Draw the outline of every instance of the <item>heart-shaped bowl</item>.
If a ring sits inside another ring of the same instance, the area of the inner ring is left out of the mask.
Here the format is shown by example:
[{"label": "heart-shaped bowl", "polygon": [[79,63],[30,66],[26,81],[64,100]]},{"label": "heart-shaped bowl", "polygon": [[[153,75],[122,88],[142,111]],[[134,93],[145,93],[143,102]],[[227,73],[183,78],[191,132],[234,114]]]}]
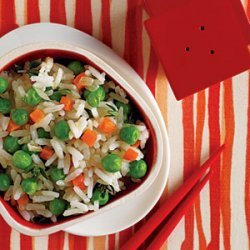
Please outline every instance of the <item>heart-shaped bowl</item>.
[{"label": "heart-shaped bowl", "polygon": [[15,207],[11,206],[8,202],[4,200],[2,194],[0,197],[0,213],[9,225],[20,232],[32,236],[39,236],[53,233],[57,231],[62,230],[70,226],[88,219],[99,214],[112,209],[117,206],[126,206],[126,203],[130,202],[131,198],[135,197],[147,191],[157,176],[162,165],[163,155],[163,146],[162,133],[159,125],[159,121],[152,110],[151,106],[148,102],[148,96],[141,90],[147,86],[133,86],[133,82],[128,82],[122,77],[112,68],[100,58],[85,49],[69,44],[58,42],[44,42],[42,43],[29,44],[18,48],[11,51],[0,58],[0,72],[6,70],[16,63],[41,58],[48,56],[55,58],[65,58],[83,61],[104,72],[117,84],[123,88],[139,111],[149,130],[150,136],[146,146],[146,153],[145,158],[148,164],[149,171],[142,181],[136,185],[129,187],[124,191],[120,192],[111,202],[96,211],[87,213],[82,215],[72,216],[54,223],[38,224],[27,221],[21,216]]}]

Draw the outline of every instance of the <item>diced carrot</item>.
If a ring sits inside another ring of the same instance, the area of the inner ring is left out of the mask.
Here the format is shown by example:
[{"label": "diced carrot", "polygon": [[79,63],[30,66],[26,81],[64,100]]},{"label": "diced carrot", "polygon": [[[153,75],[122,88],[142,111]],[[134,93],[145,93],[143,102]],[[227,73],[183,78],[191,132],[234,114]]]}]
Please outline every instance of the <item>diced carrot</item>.
[{"label": "diced carrot", "polygon": [[7,130],[9,131],[7,132],[11,132],[16,130],[20,128],[20,126],[16,124],[11,120],[10,119]]},{"label": "diced carrot", "polygon": [[92,147],[95,143],[97,139],[97,133],[94,131],[90,129],[87,129],[84,133],[81,138],[81,140],[85,143],[90,147]]},{"label": "diced carrot", "polygon": [[111,119],[107,118],[103,118],[103,119],[100,125],[99,126],[100,131],[105,132],[103,133],[112,134],[116,129],[116,125]]},{"label": "diced carrot", "polygon": [[138,148],[140,144],[140,140],[139,140],[134,144],[131,146]]},{"label": "diced carrot", "polygon": [[36,123],[42,120],[45,116],[44,112],[42,110],[38,109],[34,110],[33,112],[31,112],[29,116],[30,116],[31,120],[35,123]]},{"label": "diced carrot", "polygon": [[73,84],[76,85],[77,89],[80,90],[81,90],[85,87],[82,82],[82,78],[86,76],[86,74],[84,73],[80,73],[82,74],[77,75],[75,79],[73,80]]},{"label": "diced carrot", "polygon": [[19,207],[27,205],[29,201],[29,198],[27,194],[23,194],[17,201]]},{"label": "diced carrot", "polygon": [[76,178],[72,180],[73,185],[78,187],[83,190],[86,188],[84,184],[84,178],[82,174],[76,177]]},{"label": "diced carrot", "polygon": [[61,100],[60,101],[61,104],[64,104],[64,108],[62,108],[66,111],[71,111],[73,109],[73,105],[74,103],[72,99],[68,96],[62,96]]},{"label": "diced carrot", "polygon": [[51,158],[54,153],[54,151],[50,148],[47,146],[45,146],[42,150],[39,155],[40,157],[41,158],[47,161],[47,160]]},{"label": "diced carrot", "polygon": [[136,160],[136,159],[138,156],[138,152],[137,152],[131,148],[130,148],[124,153],[123,157],[125,160],[132,161]]}]

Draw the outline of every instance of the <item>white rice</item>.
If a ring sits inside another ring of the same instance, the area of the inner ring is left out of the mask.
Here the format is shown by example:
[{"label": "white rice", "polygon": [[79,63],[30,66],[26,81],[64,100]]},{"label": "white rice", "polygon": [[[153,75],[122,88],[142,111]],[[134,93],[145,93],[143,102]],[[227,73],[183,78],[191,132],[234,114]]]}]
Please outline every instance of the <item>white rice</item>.
[{"label": "white rice", "polygon": [[70,204],[72,208],[77,208],[82,210],[82,212],[87,212],[88,210],[88,206],[80,202],[76,201],[72,201],[71,203],[70,201]]},{"label": "white rice", "polygon": [[73,172],[69,173],[67,177],[66,177],[64,181],[67,182],[71,181],[81,174],[82,173],[82,169],[78,168],[79,169],[75,169]]},{"label": "white rice", "polygon": [[50,196],[56,198],[60,197],[59,196],[59,193],[58,192],[48,191],[41,191],[41,194],[45,196]]},{"label": "white rice", "polygon": [[97,70],[91,66],[90,67],[89,65],[85,67],[90,71],[92,75],[98,79],[101,83],[102,84],[104,83],[105,79],[105,77]]},{"label": "white rice", "polygon": [[52,107],[48,107],[44,109],[43,108],[43,112],[47,114],[48,113],[57,112],[63,110],[64,106],[64,104],[59,104],[61,105],[55,105]]},{"label": "white rice", "polygon": [[42,210],[46,209],[45,205],[41,204],[32,203],[28,203],[25,207],[25,209],[30,210]]},{"label": "white rice", "polygon": [[0,119],[0,124],[2,128],[3,131],[7,130],[10,119],[9,117],[2,116]]},{"label": "white rice", "polygon": [[50,140],[50,142],[56,154],[59,159],[63,159],[64,157],[63,149],[62,146],[56,137],[52,137],[54,138]]},{"label": "white rice", "polygon": [[90,201],[90,200],[87,196],[79,187],[75,186],[73,187],[75,188],[73,188],[75,192],[84,202],[85,203],[89,203]]},{"label": "white rice", "polygon": [[26,130],[15,130],[17,131],[13,131],[9,134],[13,137],[20,137],[29,136],[30,135],[30,131]]},{"label": "white rice", "polygon": [[112,178],[105,173],[101,170],[99,168],[95,168],[95,169],[94,171],[97,176],[106,183],[110,185],[112,184]]},{"label": "white rice", "polygon": [[55,198],[51,196],[37,195],[36,195],[32,197],[31,198],[35,204],[36,202],[39,203],[40,203],[54,200]]},{"label": "white rice", "polygon": [[6,137],[9,133],[8,131],[0,131],[0,138],[2,138]]},{"label": "white rice", "polygon": [[75,208],[77,209],[69,209],[64,211],[63,216],[72,216],[70,215],[85,213],[81,210],[83,209]]},{"label": "white rice", "polygon": [[44,216],[45,218],[49,218],[53,216],[53,215],[50,211],[46,209],[41,209],[43,210],[36,210],[37,214]]}]

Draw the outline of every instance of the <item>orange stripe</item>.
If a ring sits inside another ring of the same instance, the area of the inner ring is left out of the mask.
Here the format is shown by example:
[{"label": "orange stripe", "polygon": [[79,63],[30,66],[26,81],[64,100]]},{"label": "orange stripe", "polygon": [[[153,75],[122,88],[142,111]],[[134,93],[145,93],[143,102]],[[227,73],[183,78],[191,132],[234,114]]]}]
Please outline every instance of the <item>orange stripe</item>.
[{"label": "orange stripe", "polygon": [[232,83],[232,79],[227,79],[229,80],[224,81],[224,106],[225,128],[225,151],[223,155],[222,162],[223,167],[221,170],[221,205],[222,221],[223,229],[224,249],[229,250],[230,248],[230,243],[231,221],[231,208],[230,204],[231,184],[231,171],[232,153],[234,138],[234,132],[235,126],[234,117],[233,94]]},{"label": "orange stripe", "polygon": [[66,24],[66,18],[65,5],[65,1],[63,0],[51,0],[50,3],[50,21],[53,22],[62,24]]},{"label": "orange stripe", "polygon": [[249,248],[250,250],[250,71],[249,74],[249,80],[248,89],[249,87],[248,94],[249,92],[248,99],[248,124],[247,129],[248,127],[247,134],[247,139],[246,144],[247,142],[246,155],[246,170],[245,176],[246,174],[245,181],[245,209],[247,228],[248,232]]},{"label": "orange stripe", "polygon": [[[193,112],[193,96],[191,96],[186,98],[182,101],[183,117],[183,123],[184,141],[183,146],[184,144],[184,181],[191,174],[194,166],[194,135]],[[189,249],[193,249],[194,245],[194,210],[192,207],[185,217],[185,239],[182,244],[181,249],[184,250]]]},{"label": "orange stripe", "polygon": [[156,79],[158,70],[159,63],[155,53],[151,45],[150,50],[150,57],[149,64],[146,77],[146,82],[149,88],[153,94],[154,96],[155,94]]},{"label": "orange stripe", "polygon": [[91,4],[91,0],[76,0],[76,4],[75,19],[75,28],[76,28],[89,34],[93,33],[92,32],[92,19]]},{"label": "orange stripe", "polygon": [[68,234],[69,244],[69,250],[77,250],[81,249],[82,250],[86,250],[87,248],[87,239],[86,237],[78,236],[70,234]]},{"label": "orange stripe", "polygon": [[108,249],[111,250],[115,250],[115,234],[111,234],[110,236],[109,234],[109,240]]},{"label": "orange stripe", "polygon": [[119,247],[120,247],[133,235],[133,231],[131,226],[130,228],[124,230],[120,232],[119,233]]},{"label": "orange stripe", "polygon": [[98,237],[94,237],[94,249],[97,250],[104,250],[105,248],[106,237],[104,236],[100,236]]},{"label": "orange stripe", "polygon": [[0,20],[1,25],[0,28],[0,36],[2,36],[8,32],[18,27],[18,26],[16,23],[15,9],[15,5],[14,0],[10,0],[6,1],[1,1]]},{"label": "orange stripe", "polygon": [[64,241],[65,233],[62,231],[49,235],[48,248],[48,250],[55,250],[55,249],[59,250],[63,250],[64,246]]},{"label": "orange stripe", "polygon": [[[204,128],[205,114],[206,100],[205,95],[205,91],[204,91],[197,93],[197,104],[196,108],[197,110],[196,129],[196,134],[195,139],[196,137],[195,146],[195,164],[198,168],[200,165],[201,155],[202,141],[202,137]],[[195,203],[195,212],[197,225],[197,229],[199,238],[199,249],[201,250],[205,250],[206,248],[206,240],[202,225],[202,218],[200,204],[200,198],[199,196],[197,200]]]},{"label": "orange stripe", "polygon": [[125,50],[124,57],[125,59],[142,78],[143,76],[143,66],[142,43],[142,32],[143,22],[142,18],[143,4],[143,0],[127,0],[128,3],[127,12],[125,31]]},{"label": "orange stripe", "polygon": [[27,23],[29,24],[33,23],[40,22],[40,18],[39,5],[39,0],[26,0],[27,2],[26,1],[27,13]]},{"label": "orange stripe", "polygon": [[102,41],[103,42],[110,47],[112,47],[112,39],[110,17],[110,0],[102,0],[102,6],[101,23]]},{"label": "orange stripe", "polygon": [[[210,223],[211,237],[211,241],[209,244],[208,249],[212,250],[219,249],[220,225],[220,160],[217,161],[218,167],[214,170],[214,174],[210,180],[210,210],[211,216]],[[220,87],[219,83],[209,88],[208,111],[209,135],[210,150],[210,154],[216,150],[220,144],[220,130],[219,117],[220,119],[219,113]]]},{"label": "orange stripe", "polygon": [[6,250],[10,249],[10,240],[11,228],[3,219],[1,215],[0,218],[0,243],[1,249]]}]

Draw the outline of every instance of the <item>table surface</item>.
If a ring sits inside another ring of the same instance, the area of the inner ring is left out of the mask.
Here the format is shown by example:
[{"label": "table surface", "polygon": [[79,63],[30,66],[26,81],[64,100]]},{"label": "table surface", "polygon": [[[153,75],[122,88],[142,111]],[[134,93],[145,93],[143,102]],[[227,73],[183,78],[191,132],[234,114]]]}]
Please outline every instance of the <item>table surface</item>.
[{"label": "table surface", "polygon": [[[162,249],[176,250],[197,249],[226,249],[245,250],[250,249],[250,89],[249,72],[245,72],[179,102],[175,100],[166,78],[153,50],[143,25],[143,21],[148,18],[143,6],[143,0],[21,0],[0,0],[0,37],[15,28],[26,24],[38,22],[53,22],[65,24],[87,32],[111,47],[130,64],[145,81],[155,96],[164,117],[170,138],[171,156],[171,168],[168,184],[158,205],[181,184],[186,177],[218,147],[222,142],[226,142],[226,149],[217,172],[202,192],[195,205],[174,231]],[[146,221],[148,217],[133,227],[113,235],[98,237],[81,237],[62,232],[42,237],[33,237],[25,236],[11,229],[0,216],[0,249],[50,250],[59,249],[79,250],[86,249],[117,249],[124,242]],[[241,1],[250,17],[250,1],[245,0]]]}]

